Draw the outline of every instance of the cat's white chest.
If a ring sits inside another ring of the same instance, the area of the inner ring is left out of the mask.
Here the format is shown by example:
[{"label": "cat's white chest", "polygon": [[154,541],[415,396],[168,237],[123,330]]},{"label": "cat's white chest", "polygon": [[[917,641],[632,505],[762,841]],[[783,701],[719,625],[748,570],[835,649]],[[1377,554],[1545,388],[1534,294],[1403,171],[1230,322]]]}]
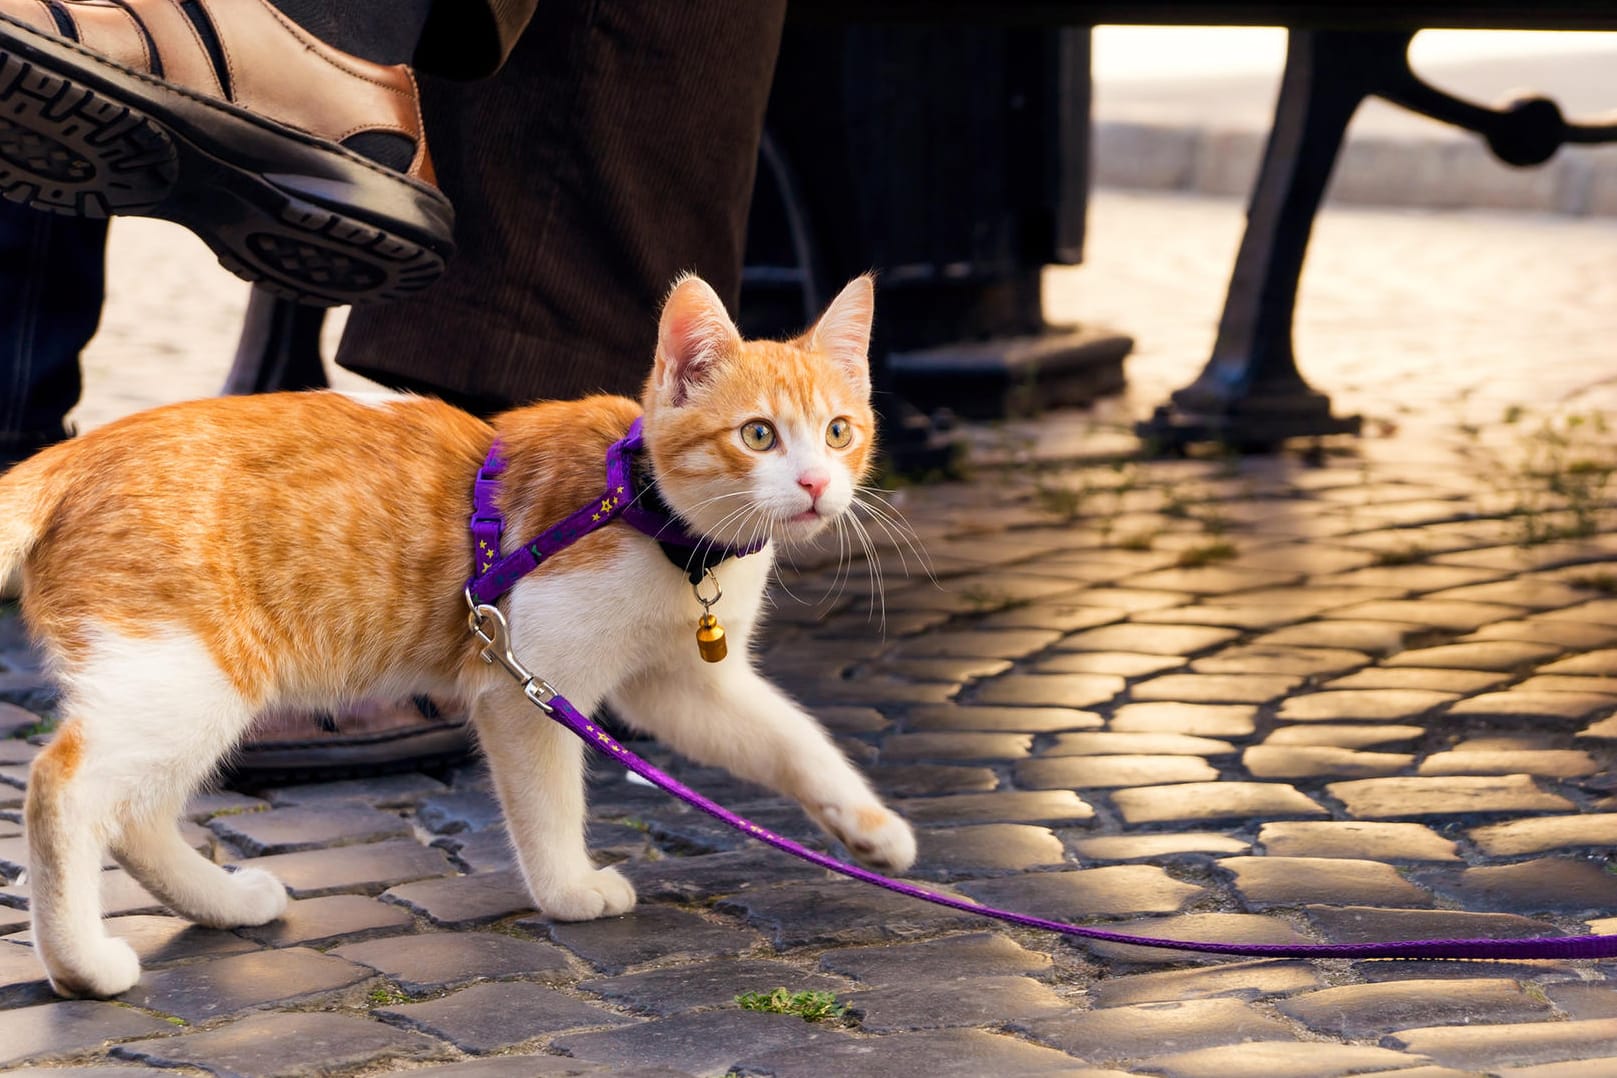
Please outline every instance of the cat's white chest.
[{"label": "cat's white chest", "polygon": [[[509,619],[517,658],[580,707],[592,707],[616,687],[653,670],[679,670],[701,662],[695,633],[702,611],[688,579],[653,546],[637,547],[621,563],[605,568],[554,574],[536,573],[518,584],[512,595]],[[747,663],[747,640],[757,619],[770,567],[769,550],[726,561],[714,570],[721,597],[711,609],[726,630],[731,655],[724,662]],[[713,595],[713,580],[702,584],[703,597]]]}]

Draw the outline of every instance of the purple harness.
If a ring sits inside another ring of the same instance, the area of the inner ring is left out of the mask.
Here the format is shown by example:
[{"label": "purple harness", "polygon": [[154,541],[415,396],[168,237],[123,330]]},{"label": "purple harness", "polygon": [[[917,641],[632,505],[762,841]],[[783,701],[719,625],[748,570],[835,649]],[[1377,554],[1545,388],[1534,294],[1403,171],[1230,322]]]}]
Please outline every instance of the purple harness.
[{"label": "purple harness", "polygon": [[471,533],[474,546],[474,571],[466,589],[478,604],[493,604],[540,564],[590,533],[619,519],[658,542],[668,559],[688,575],[693,585],[723,559],[749,555],[761,549],[766,539],[740,548],[724,546],[690,532],[662,503],[653,486],[635,489],[634,459],[644,446],[643,418],[637,416],[624,437],[607,448],[606,481],[601,497],[579,508],[556,525],[501,557],[504,517],[497,505],[498,481],[508,465],[495,441],[474,481]]},{"label": "purple harness", "polygon": [[[1617,957],[1617,935],[1507,939],[1444,939],[1344,944],[1239,944],[1177,940],[1133,935],[998,909],[891,878],[814,851],[747,820],[689,788],[626,749],[545,682],[528,671],[512,653],[505,620],[494,604],[519,578],[579,538],[617,518],[665,544],[665,553],[682,569],[695,563],[676,557],[676,550],[700,551],[708,541],[690,535],[670,514],[633,506],[632,455],[642,446],[640,419],[607,453],[607,483],[603,496],[503,559],[498,557],[503,519],[495,506],[496,481],[506,466],[495,445],[476,480],[472,531],[477,553],[477,570],[467,588],[471,629],[483,646],[483,660],[505,666],[535,705],[592,747],[659,788],[747,836],[823,868],[899,894],[979,916],[1071,936],[1118,944],[1256,958],[1449,959],[1596,959]],[[724,549],[722,556],[743,556],[753,549]],[[693,584],[706,569],[694,570]]]}]

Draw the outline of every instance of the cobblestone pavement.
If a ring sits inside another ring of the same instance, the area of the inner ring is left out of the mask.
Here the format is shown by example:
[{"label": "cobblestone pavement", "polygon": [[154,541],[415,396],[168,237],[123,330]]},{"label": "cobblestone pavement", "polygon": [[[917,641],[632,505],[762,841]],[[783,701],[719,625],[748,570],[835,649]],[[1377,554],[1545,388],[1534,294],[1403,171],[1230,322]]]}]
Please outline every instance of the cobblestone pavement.
[{"label": "cobblestone pavement", "polygon": [[[1616,316],[1613,229],[1509,218],[1328,214],[1310,273],[1299,342],[1313,380],[1373,418],[1372,435],[1274,458],[1131,461],[1117,424],[1193,372],[1204,349],[1240,211],[1226,204],[1109,196],[1096,200],[1094,261],[1051,280],[1053,308],[1107,319],[1141,335],[1129,395],[1098,409],[973,431],[974,478],[893,493],[927,552],[936,583],[915,572],[914,554],[878,532],[885,593],[875,602],[866,561],[838,573],[834,550],[791,566],[761,664],[818,713],[921,834],[917,876],[1000,906],[1160,935],[1253,942],[1617,932],[1617,779],[1617,518],[1611,499],[1613,443],[1601,424]],[[480,769],[199,797],[188,834],[219,860],[271,867],[295,897],[284,922],[238,933],[188,928],[113,868],[106,873],[107,912],[148,963],[141,985],[117,1002],[54,1002],[28,949],[25,883],[0,887],[0,1067],[43,1067],[58,1075],[375,1073],[404,1067],[455,1075],[1226,1075],[1579,1076],[1617,1073],[1617,962],[1233,961],[1061,941],[887,895],[750,844],[602,764],[592,779],[593,846],[633,876],[643,900],[634,916],[584,925],[553,924],[532,911],[513,875],[497,810]],[[692,785],[789,836],[817,841],[796,810],[758,790],[637,744]],[[19,806],[32,739],[0,740],[0,876],[22,873]],[[736,994],[780,988],[834,992],[849,1014],[823,1024],[738,1008]],[[38,704],[38,682],[13,622],[0,622],[0,694]],[[27,733],[35,715],[0,705],[0,733]]]}]

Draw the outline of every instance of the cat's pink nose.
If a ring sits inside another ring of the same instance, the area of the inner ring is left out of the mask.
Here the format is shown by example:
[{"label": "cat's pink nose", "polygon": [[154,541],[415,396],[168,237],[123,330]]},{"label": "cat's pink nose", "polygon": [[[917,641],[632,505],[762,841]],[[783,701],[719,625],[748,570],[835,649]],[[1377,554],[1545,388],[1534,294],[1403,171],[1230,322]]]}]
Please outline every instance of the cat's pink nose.
[{"label": "cat's pink nose", "polygon": [[812,499],[817,502],[829,483],[830,477],[827,471],[812,469],[799,474],[798,485],[809,493]]}]

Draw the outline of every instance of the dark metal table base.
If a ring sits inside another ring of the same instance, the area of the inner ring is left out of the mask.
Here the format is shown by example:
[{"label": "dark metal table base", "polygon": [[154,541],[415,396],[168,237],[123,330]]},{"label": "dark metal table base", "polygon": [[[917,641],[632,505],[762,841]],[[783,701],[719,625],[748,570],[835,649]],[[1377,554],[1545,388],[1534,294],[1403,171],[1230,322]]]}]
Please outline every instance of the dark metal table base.
[{"label": "dark metal table base", "polygon": [[1269,449],[1288,438],[1358,432],[1359,417],[1335,417],[1327,397],[1310,387],[1297,368],[1292,339],[1297,287],[1314,219],[1349,122],[1361,101],[1373,95],[1482,135],[1495,155],[1510,165],[1542,164],[1565,142],[1602,142],[1617,138],[1617,125],[1567,124],[1552,101],[1529,96],[1496,110],[1463,101],[1420,81],[1408,65],[1407,50],[1415,31],[1292,30],[1274,121],[1248,211],[1248,225],[1238,253],[1212,356],[1196,381],[1182,388],[1135,430],[1150,443],[1172,451],[1193,442],[1216,441],[1249,450]]}]

